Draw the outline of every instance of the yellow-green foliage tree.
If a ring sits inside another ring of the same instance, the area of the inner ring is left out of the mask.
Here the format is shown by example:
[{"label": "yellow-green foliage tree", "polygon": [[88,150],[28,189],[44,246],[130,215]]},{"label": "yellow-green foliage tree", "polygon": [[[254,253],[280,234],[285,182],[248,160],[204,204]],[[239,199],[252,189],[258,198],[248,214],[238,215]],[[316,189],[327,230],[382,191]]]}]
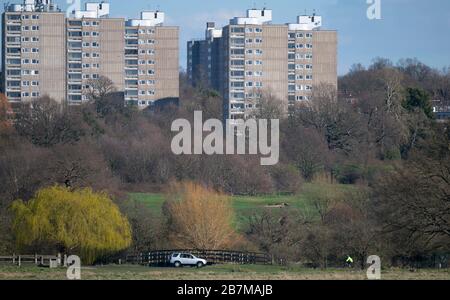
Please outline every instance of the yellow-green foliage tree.
[{"label": "yellow-green foliage tree", "polygon": [[165,207],[165,213],[168,220],[169,237],[173,245],[180,248],[207,249],[228,249],[234,246],[240,238],[235,232],[232,225],[234,214],[229,197],[213,190],[194,183],[180,183],[172,185],[167,197],[168,197]]},{"label": "yellow-green foliage tree", "polygon": [[37,243],[51,245],[66,253],[79,255],[84,263],[91,264],[100,256],[116,252],[127,248],[131,242],[131,231],[129,222],[122,214],[106,193],[95,193],[89,188],[74,190],[59,186],[40,189],[29,202],[25,203],[21,200],[16,201],[11,205],[14,214],[13,229],[19,248],[23,248]]}]

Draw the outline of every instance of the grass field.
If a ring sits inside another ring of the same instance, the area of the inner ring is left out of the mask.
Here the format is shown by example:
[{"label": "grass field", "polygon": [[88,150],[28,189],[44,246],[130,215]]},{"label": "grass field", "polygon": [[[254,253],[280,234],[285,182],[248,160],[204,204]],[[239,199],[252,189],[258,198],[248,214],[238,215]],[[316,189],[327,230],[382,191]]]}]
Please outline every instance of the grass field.
[{"label": "grass field", "polygon": [[[297,267],[263,266],[249,265],[245,266],[231,265],[224,265],[208,266],[201,269],[185,267],[180,269],[172,268],[157,268],[132,265],[110,265],[99,267],[84,267],[81,271],[81,276],[83,280],[366,280],[366,275],[365,271],[357,270],[337,269],[317,270]],[[20,268],[16,266],[10,265],[0,264],[0,280],[66,280],[66,270],[62,268],[58,269],[39,268],[33,265],[24,265]],[[423,279],[446,280],[450,280],[450,270],[419,270],[414,272],[402,269],[382,270],[382,279],[389,280],[419,280]]]},{"label": "grass field", "polygon": [[[256,212],[271,206],[286,203],[289,208],[301,210],[304,214],[314,214],[315,211],[311,204],[314,199],[320,197],[338,197],[338,196],[348,192],[356,191],[359,187],[350,185],[331,184],[321,183],[305,183],[302,187],[301,191],[296,195],[275,195],[253,196],[234,196],[231,198],[233,206],[237,214],[238,226],[244,217],[252,213]],[[131,198],[145,204],[148,207],[157,214],[161,214],[161,209],[165,199],[163,194],[137,193],[130,194]],[[270,208],[274,210],[279,210],[279,208]]]}]

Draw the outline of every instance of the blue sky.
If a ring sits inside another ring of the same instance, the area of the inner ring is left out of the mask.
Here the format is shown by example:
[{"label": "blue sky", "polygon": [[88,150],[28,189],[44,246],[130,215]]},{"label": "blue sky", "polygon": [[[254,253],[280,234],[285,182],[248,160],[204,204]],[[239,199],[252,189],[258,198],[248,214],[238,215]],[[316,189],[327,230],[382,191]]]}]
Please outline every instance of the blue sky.
[{"label": "blue sky", "polygon": [[[157,1],[149,0],[110,0],[112,8],[111,15],[117,17],[138,17],[140,11],[159,8],[167,14],[166,24],[180,26],[180,65],[185,68],[186,60],[186,43],[189,39],[204,37],[205,22],[214,21],[220,25],[225,25],[232,16],[244,16],[246,8],[265,6],[273,10],[274,23],[294,22],[297,15],[302,14],[306,11],[310,13],[315,9],[318,14],[323,16],[324,29],[338,29],[339,37],[339,46],[338,50],[339,62],[339,74],[345,73],[353,63],[370,64],[373,58],[379,56],[388,58],[396,62],[401,58],[416,57],[425,63],[437,68],[450,66],[450,0],[381,0],[381,20],[369,20],[366,16],[368,5],[365,0],[183,0],[161,0]],[[66,0],[55,1],[63,8],[67,7]],[[9,0],[13,2],[22,0]]]}]

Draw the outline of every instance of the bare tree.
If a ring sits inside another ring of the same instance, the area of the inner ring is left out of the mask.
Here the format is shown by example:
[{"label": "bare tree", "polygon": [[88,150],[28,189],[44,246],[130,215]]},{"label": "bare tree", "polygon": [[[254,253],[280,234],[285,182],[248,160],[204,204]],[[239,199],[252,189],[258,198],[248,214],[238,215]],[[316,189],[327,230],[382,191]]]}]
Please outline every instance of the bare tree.
[{"label": "bare tree", "polygon": [[175,184],[169,195],[169,200],[165,212],[168,219],[170,238],[174,246],[182,248],[207,249],[224,249],[232,247],[237,237],[231,224],[234,212],[231,207],[229,198],[212,190],[193,183]]}]

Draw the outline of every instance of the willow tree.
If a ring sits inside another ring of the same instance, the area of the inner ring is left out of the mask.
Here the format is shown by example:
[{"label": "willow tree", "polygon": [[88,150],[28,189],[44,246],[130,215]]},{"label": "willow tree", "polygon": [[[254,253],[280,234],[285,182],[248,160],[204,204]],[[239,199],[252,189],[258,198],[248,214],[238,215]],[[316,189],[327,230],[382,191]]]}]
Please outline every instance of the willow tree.
[{"label": "willow tree", "polygon": [[89,188],[74,190],[58,186],[40,189],[31,200],[26,203],[21,200],[17,200],[11,205],[14,213],[13,228],[19,249],[38,244],[45,245],[66,253],[79,255],[84,263],[91,264],[100,256],[116,252],[127,248],[131,242],[131,231],[129,223],[106,193],[95,193]]},{"label": "willow tree", "polygon": [[168,194],[168,201],[165,203],[164,212],[168,220],[169,233],[169,237],[173,245],[180,248],[206,249],[211,250],[231,248],[239,239],[232,226],[234,214],[229,197],[213,190],[194,183],[180,183],[172,185]]}]

